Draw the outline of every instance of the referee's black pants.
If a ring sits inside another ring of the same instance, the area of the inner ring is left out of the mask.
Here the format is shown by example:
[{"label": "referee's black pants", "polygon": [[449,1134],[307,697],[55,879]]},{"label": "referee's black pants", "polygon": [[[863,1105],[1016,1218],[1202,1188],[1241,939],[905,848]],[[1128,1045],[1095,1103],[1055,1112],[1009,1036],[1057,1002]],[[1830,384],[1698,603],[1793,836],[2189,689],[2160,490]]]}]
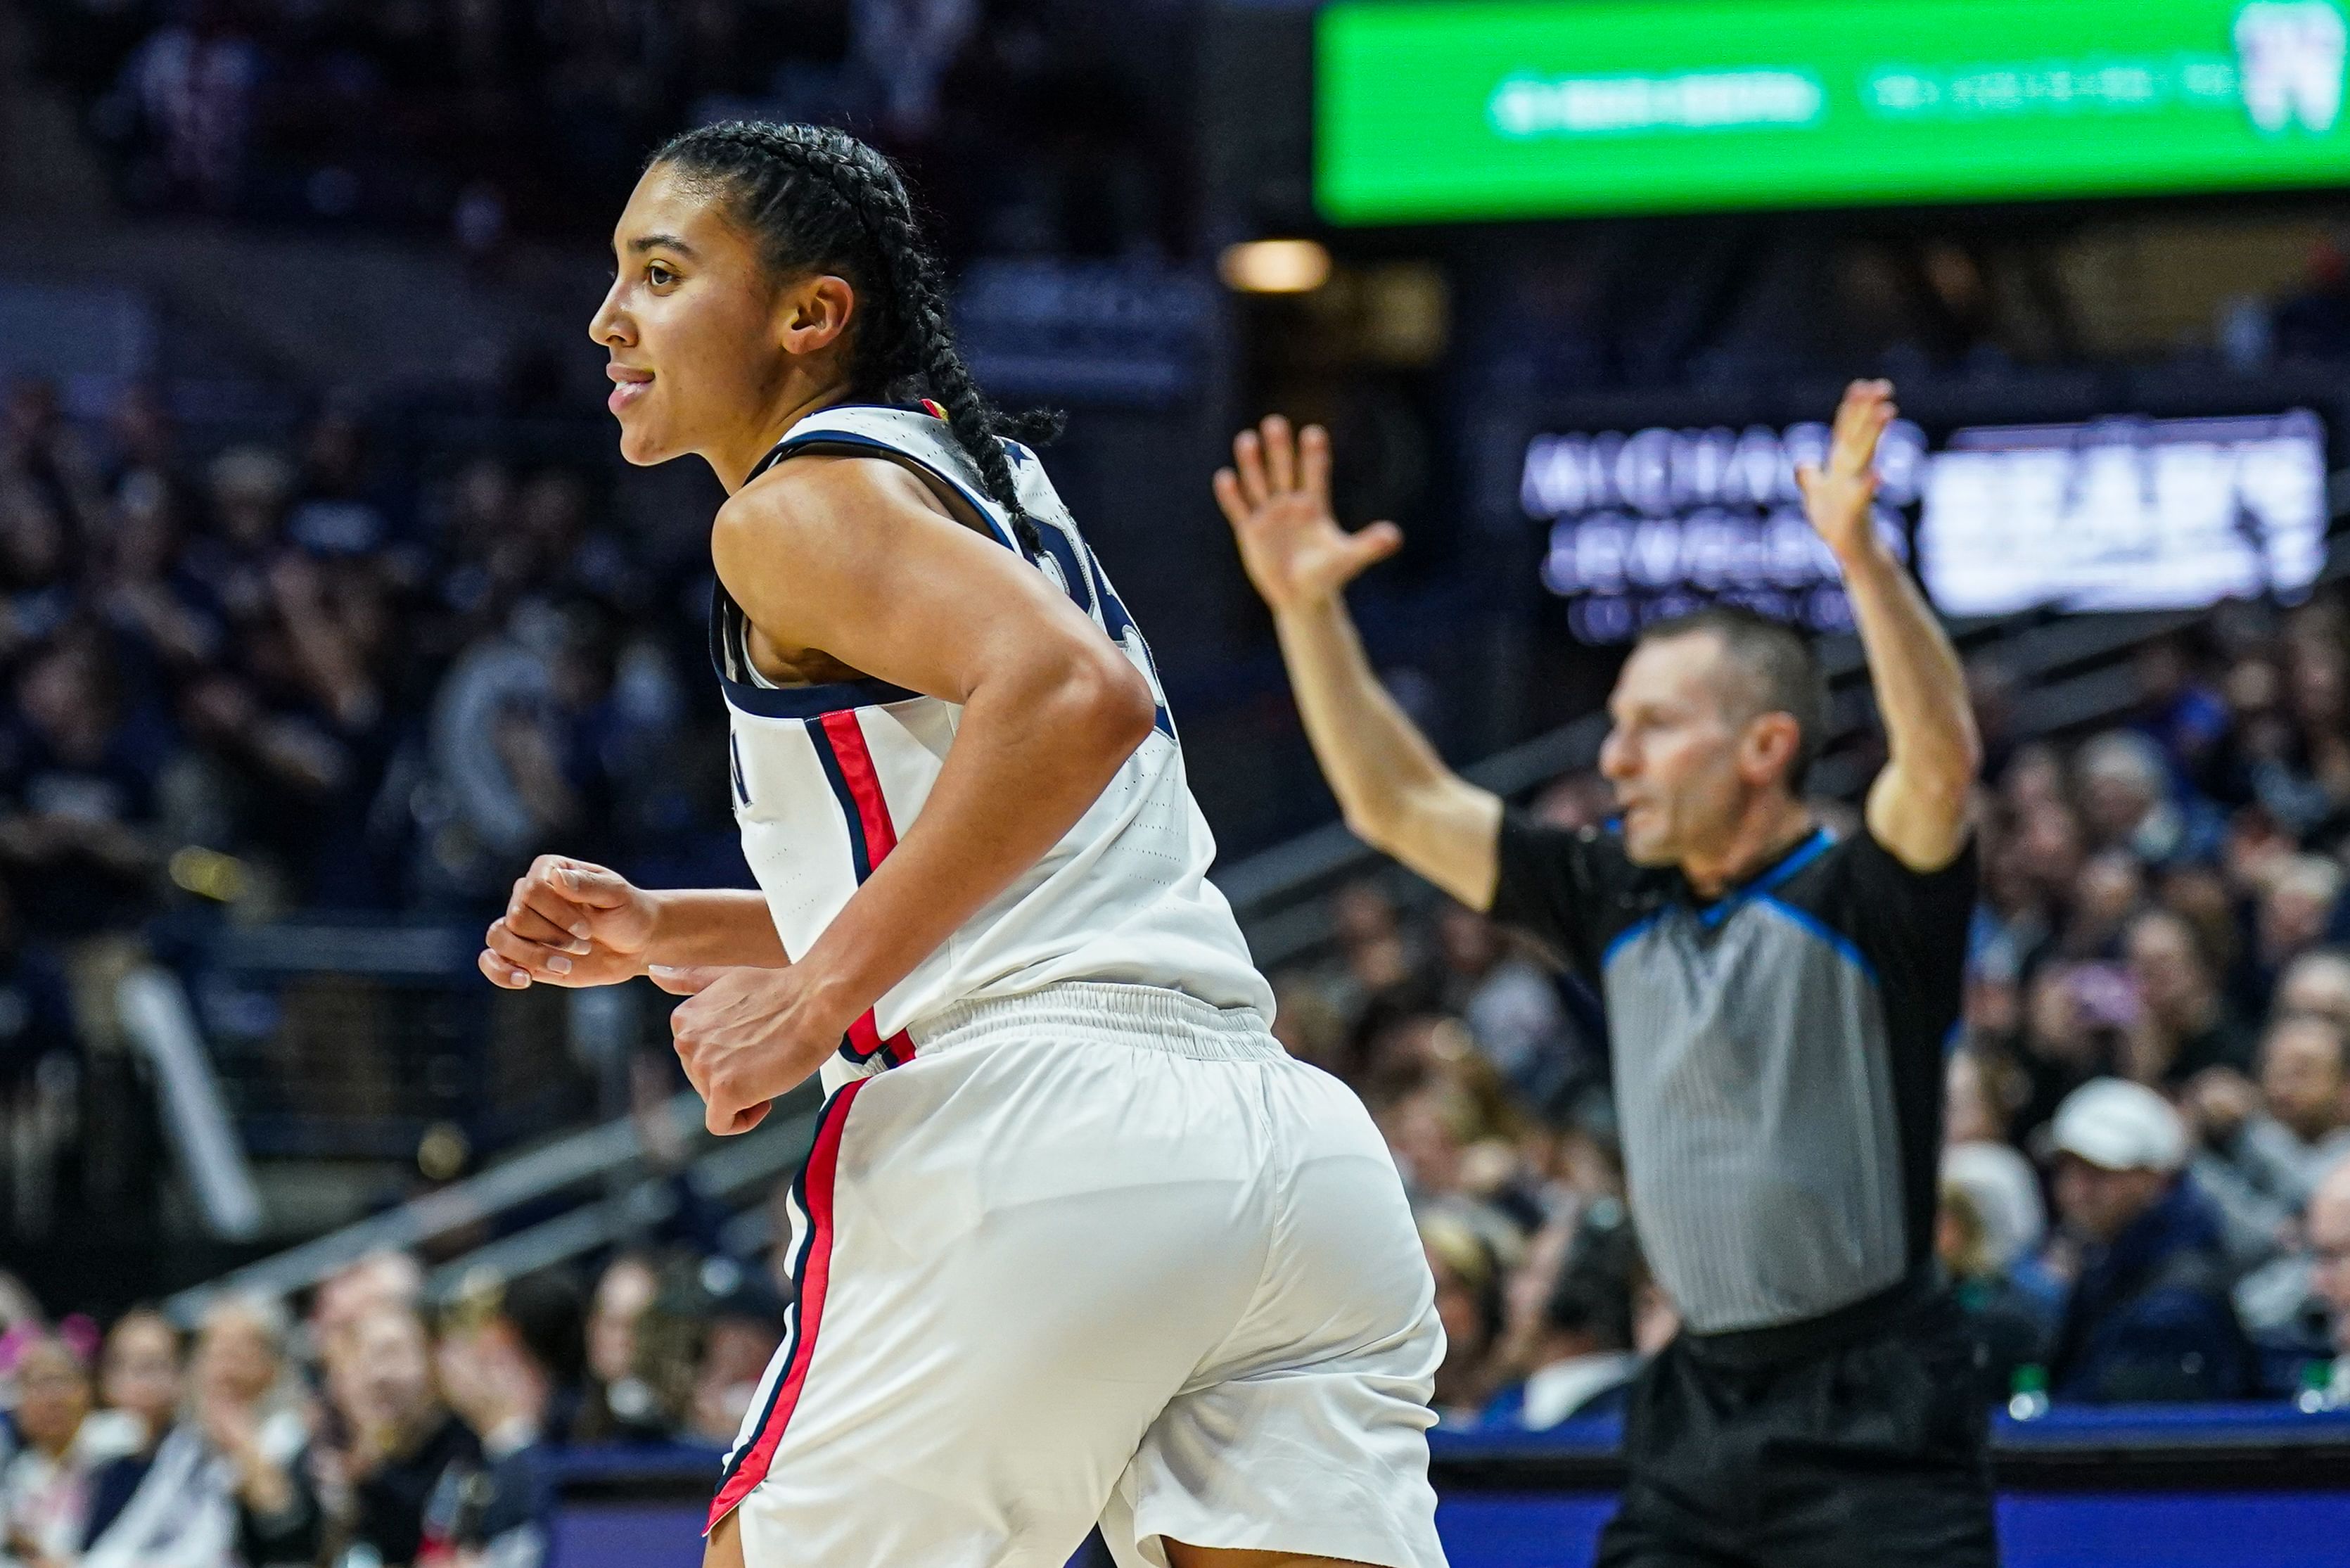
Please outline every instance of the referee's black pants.
[{"label": "referee's black pants", "polygon": [[1996,1568],[1997,1555],[1985,1444],[1987,1423],[1970,1338],[1946,1292],[1916,1282],[1808,1324],[1744,1334],[1679,1336],[1652,1361],[1631,1389],[1623,1447],[1628,1473],[1618,1512],[1602,1532],[1596,1568]]}]

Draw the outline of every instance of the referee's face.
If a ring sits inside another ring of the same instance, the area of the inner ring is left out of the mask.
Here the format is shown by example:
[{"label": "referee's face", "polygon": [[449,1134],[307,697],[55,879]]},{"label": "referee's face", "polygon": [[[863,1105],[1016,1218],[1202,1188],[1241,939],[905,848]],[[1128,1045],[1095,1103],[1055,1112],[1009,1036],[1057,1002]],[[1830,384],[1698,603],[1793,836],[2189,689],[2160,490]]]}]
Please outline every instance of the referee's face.
[{"label": "referee's face", "polygon": [[1736,833],[1752,799],[1769,780],[1751,778],[1752,759],[1744,756],[1748,722],[1732,714],[1746,684],[1726,664],[1726,651],[1719,637],[1702,631],[1641,643],[1627,659],[1608,702],[1611,727],[1600,751],[1600,770],[1614,786],[1627,853],[1637,865],[1663,866],[1722,849]]}]

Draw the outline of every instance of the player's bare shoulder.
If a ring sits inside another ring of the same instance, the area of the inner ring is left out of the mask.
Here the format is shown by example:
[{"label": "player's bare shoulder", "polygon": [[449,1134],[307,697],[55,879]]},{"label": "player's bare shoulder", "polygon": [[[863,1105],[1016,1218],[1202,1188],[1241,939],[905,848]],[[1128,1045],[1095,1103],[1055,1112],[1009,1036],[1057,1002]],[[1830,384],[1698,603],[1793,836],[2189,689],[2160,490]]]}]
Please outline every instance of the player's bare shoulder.
[{"label": "player's bare shoulder", "polygon": [[723,576],[728,554],[761,555],[784,550],[795,555],[853,544],[858,526],[891,514],[948,516],[926,486],[901,464],[883,458],[811,452],[777,463],[750,482],[723,504],[712,522],[712,548]]}]

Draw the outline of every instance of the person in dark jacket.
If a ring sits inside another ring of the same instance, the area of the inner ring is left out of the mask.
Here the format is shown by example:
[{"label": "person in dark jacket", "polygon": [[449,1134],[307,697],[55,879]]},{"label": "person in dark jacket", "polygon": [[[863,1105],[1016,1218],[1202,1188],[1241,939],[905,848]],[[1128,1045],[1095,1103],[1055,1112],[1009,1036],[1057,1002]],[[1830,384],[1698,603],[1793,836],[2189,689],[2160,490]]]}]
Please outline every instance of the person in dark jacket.
[{"label": "person in dark jacket", "polygon": [[1566,1421],[1621,1412],[1641,1359],[1634,1348],[1634,1297],[1647,1275],[1625,1207],[1614,1199],[1596,1199],[1583,1215],[1543,1304],[1541,1335],[1527,1360],[1529,1374],[1494,1396],[1478,1423],[1486,1428],[1544,1430]]},{"label": "person in dark jacket", "polygon": [[2232,1308],[2219,1213],[2182,1171],[2188,1153],[2184,1127],[2168,1101],[2143,1085],[2110,1078],[2092,1081],[2066,1098],[2054,1123],[2056,1202],[2075,1267],[2051,1362],[2051,1392],[2056,1399],[2099,1403],[2207,1400],[2241,1397],[2254,1390],[2254,1357]]},{"label": "person in dark jacket", "polygon": [[350,1472],[353,1512],[347,1561],[405,1568],[423,1552],[428,1506],[451,1478],[473,1474],[482,1467],[482,1448],[476,1437],[442,1400],[432,1378],[431,1333],[412,1305],[387,1302],[364,1314],[350,1329],[348,1353],[353,1359],[343,1390],[351,1407],[341,1413],[351,1438],[344,1460]]}]

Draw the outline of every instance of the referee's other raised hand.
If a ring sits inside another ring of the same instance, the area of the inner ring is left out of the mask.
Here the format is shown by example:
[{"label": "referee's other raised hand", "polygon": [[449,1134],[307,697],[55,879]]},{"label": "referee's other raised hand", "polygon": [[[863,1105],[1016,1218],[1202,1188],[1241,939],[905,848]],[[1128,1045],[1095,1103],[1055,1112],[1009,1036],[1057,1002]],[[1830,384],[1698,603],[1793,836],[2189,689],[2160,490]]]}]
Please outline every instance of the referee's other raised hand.
[{"label": "referee's other raised hand", "polygon": [[1234,437],[1232,466],[1218,470],[1212,483],[1214,493],[1236,536],[1245,570],[1258,592],[1276,613],[1326,600],[1369,566],[1393,554],[1402,544],[1401,531],[1391,522],[1377,522],[1350,535],[1336,523],[1329,504],[1330,442],[1326,430],[1311,424],[1294,437],[1289,421],[1276,413]]},{"label": "referee's other raised hand", "polygon": [[1824,465],[1800,464],[1795,473],[1809,521],[1841,564],[1874,546],[1873,504],[1878,485],[1873,462],[1881,435],[1898,414],[1889,380],[1855,380],[1847,388],[1835,417],[1829,451]]}]

